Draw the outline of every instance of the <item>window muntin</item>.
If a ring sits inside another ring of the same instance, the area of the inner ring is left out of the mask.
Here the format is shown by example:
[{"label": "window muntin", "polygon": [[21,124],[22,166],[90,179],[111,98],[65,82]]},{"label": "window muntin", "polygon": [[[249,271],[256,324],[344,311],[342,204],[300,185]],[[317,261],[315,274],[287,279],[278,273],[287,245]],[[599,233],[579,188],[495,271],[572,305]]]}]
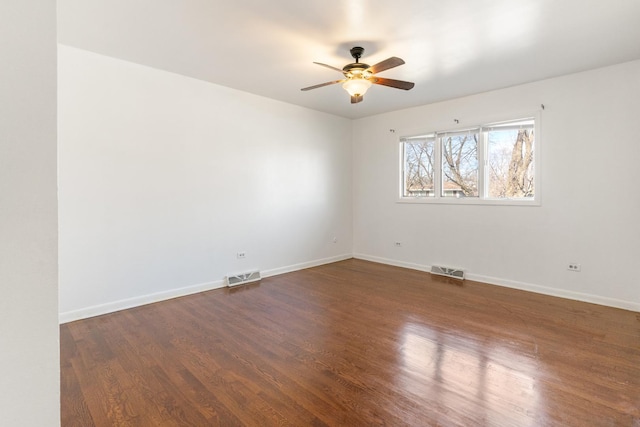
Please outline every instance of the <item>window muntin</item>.
[{"label": "window muntin", "polygon": [[402,170],[401,200],[464,203],[503,203],[527,204],[536,201],[536,168],[535,117],[489,124],[465,130],[445,131],[401,138]]}]

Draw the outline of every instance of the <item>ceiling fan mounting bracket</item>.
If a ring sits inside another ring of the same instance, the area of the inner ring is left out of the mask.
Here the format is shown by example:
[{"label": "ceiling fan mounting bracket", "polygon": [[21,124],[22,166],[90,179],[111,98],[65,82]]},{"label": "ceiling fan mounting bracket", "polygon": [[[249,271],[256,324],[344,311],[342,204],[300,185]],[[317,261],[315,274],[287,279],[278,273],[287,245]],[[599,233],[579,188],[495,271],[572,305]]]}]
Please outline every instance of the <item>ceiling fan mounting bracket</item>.
[{"label": "ceiling fan mounting bracket", "polygon": [[364,48],[357,46],[350,49],[351,56],[356,60],[356,63],[358,63],[364,51]]}]

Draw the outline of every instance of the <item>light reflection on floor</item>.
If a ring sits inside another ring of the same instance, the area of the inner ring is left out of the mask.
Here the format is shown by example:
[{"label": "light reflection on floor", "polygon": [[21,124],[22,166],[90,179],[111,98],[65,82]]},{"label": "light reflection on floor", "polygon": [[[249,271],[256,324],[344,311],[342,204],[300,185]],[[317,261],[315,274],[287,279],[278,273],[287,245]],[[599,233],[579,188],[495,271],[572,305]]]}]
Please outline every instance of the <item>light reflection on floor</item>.
[{"label": "light reflection on floor", "polygon": [[464,417],[464,414],[484,414],[486,425],[498,425],[537,426],[540,421],[538,410],[540,401],[540,387],[536,384],[535,373],[538,366],[536,359],[526,351],[522,355],[499,343],[482,341],[473,337],[461,336],[457,330],[455,335],[432,329],[425,325],[416,323],[407,323],[402,331],[401,342],[401,352],[402,374],[398,376],[399,385],[408,392],[422,397],[430,404],[448,408]]}]

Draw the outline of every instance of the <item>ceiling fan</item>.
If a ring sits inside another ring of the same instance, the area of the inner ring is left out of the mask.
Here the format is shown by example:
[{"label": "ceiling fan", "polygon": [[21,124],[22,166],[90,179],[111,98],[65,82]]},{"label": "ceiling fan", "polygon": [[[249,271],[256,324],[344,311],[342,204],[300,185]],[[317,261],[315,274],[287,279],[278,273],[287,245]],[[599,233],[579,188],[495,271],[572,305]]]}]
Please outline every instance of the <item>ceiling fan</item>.
[{"label": "ceiling fan", "polygon": [[334,84],[341,83],[343,87],[350,95],[352,104],[361,102],[365,93],[372,84],[377,84],[399,89],[408,90],[412,89],[416,85],[412,82],[384,78],[375,76],[375,74],[401,65],[405,63],[401,58],[395,57],[391,57],[372,66],[358,62],[365,49],[361,47],[354,47],[350,49],[351,56],[355,59],[355,62],[346,65],[341,69],[323,63],[313,62],[316,64],[343,73],[345,78],[300,89],[306,91]]}]

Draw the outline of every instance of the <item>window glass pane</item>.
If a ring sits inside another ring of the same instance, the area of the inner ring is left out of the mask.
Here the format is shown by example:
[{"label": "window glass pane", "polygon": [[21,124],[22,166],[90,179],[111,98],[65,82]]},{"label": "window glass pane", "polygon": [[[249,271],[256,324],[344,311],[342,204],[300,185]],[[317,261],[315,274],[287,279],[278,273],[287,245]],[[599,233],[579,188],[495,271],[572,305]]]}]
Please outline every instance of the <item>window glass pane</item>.
[{"label": "window glass pane", "polygon": [[435,139],[432,137],[409,138],[403,142],[404,154],[404,169],[403,192],[403,197],[434,197],[434,155]]},{"label": "window glass pane", "polygon": [[488,198],[533,198],[535,193],[534,182],[534,140],[533,121],[531,125],[508,129],[495,129],[487,131],[487,160]]},{"label": "window glass pane", "polygon": [[478,158],[477,154],[478,140],[478,131],[471,131],[469,132],[454,134],[448,134],[441,136],[442,152],[442,180],[441,197],[478,197]]}]

